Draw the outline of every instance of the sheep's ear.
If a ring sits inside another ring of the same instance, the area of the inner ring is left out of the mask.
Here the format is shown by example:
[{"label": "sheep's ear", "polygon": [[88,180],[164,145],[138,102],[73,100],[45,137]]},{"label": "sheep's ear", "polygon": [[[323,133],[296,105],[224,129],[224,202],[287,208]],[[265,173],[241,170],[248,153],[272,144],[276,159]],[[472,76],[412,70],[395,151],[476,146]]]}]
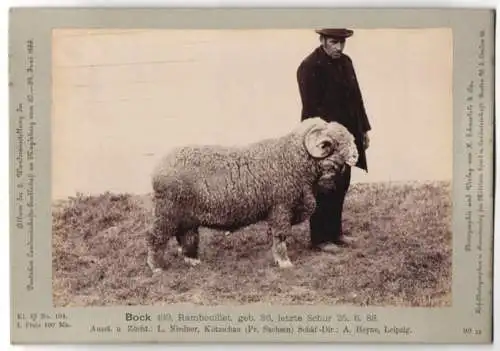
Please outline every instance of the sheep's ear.
[{"label": "sheep's ear", "polygon": [[306,149],[311,156],[315,158],[323,158],[329,155],[333,152],[334,145],[333,141],[324,131],[324,127],[314,127],[307,132],[304,138],[304,144]]},{"label": "sheep's ear", "polygon": [[348,165],[352,167],[356,166],[356,165],[358,161],[359,156],[357,150],[358,149],[353,149],[355,150],[351,150],[350,157],[347,158],[346,163]]}]

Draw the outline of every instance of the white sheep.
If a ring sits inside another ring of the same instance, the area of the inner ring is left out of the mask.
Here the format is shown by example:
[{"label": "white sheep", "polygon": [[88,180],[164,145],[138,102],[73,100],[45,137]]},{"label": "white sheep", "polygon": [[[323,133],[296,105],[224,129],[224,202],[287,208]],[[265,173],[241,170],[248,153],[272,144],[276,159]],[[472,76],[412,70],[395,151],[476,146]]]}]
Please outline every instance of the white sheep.
[{"label": "white sheep", "polygon": [[185,260],[193,265],[199,263],[198,256],[199,235],[198,230],[200,226],[232,232],[242,227],[261,221],[267,221],[273,239],[272,248],[273,260],[282,268],[293,266],[287,254],[286,239],[292,226],[308,219],[316,207],[315,192],[322,187],[331,188],[335,186],[335,177],[345,169],[345,165],[354,166],[359,158],[353,135],[338,122],[328,123],[318,117],[305,120],[293,131],[279,138],[268,139],[242,147],[204,146],[190,146],[177,148],[163,158],[153,173],[152,180],[155,207],[153,229],[147,233],[148,254],[147,263],[154,272],[161,271],[164,266],[163,256],[169,239],[175,236],[181,247]]}]

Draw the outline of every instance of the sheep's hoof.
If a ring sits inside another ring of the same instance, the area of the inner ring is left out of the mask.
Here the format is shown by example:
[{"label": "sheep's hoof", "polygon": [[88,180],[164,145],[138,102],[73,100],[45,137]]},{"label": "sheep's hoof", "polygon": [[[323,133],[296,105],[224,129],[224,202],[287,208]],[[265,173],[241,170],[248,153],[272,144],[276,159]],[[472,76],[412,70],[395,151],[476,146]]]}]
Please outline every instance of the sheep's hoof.
[{"label": "sheep's hoof", "polygon": [[281,268],[285,268],[283,269],[291,268],[293,267],[293,263],[288,259],[289,260],[278,260],[277,263],[280,269]]},{"label": "sheep's hoof", "polygon": [[198,259],[188,257],[184,257],[184,261],[189,265],[193,266],[193,267],[198,265],[202,262]]}]

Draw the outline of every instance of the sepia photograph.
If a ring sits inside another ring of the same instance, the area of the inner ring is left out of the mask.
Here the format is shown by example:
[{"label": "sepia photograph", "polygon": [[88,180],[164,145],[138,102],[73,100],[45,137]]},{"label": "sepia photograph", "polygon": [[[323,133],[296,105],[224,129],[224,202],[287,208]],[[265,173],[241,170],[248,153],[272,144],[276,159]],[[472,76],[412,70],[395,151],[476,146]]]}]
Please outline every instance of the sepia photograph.
[{"label": "sepia photograph", "polygon": [[452,307],[453,65],[453,38],[451,28],[404,28],[320,27],[296,29],[193,29],[56,28],[52,31],[51,96],[52,301],[55,307],[174,305],[227,306],[262,304],[278,306],[307,305],[403,307]]}]

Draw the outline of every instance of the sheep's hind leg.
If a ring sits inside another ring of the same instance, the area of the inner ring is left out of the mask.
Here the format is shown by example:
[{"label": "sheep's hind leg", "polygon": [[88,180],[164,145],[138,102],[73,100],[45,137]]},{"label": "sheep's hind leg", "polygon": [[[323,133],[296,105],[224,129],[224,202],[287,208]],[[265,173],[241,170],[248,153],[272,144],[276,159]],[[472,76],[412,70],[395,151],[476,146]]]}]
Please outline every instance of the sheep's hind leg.
[{"label": "sheep's hind leg", "polygon": [[160,273],[165,267],[165,263],[163,259],[164,253],[169,240],[176,231],[174,224],[170,221],[164,211],[165,207],[160,199],[156,201],[153,228],[147,232],[147,264],[154,273]]},{"label": "sheep's hind leg", "polygon": [[184,256],[184,260],[188,265],[195,266],[201,263],[198,256],[199,242],[199,233],[197,228],[194,229],[188,230],[185,234],[180,237],[180,241],[182,246],[182,252]]},{"label": "sheep's hind leg", "polygon": [[148,253],[147,256],[147,263],[150,268],[154,273],[158,273],[162,271],[165,267],[165,263],[163,258],[168,241],[170,236],[162,230],[161,231],[159,227],[155,222],[153,230],[148,233],[147,242]]}]

